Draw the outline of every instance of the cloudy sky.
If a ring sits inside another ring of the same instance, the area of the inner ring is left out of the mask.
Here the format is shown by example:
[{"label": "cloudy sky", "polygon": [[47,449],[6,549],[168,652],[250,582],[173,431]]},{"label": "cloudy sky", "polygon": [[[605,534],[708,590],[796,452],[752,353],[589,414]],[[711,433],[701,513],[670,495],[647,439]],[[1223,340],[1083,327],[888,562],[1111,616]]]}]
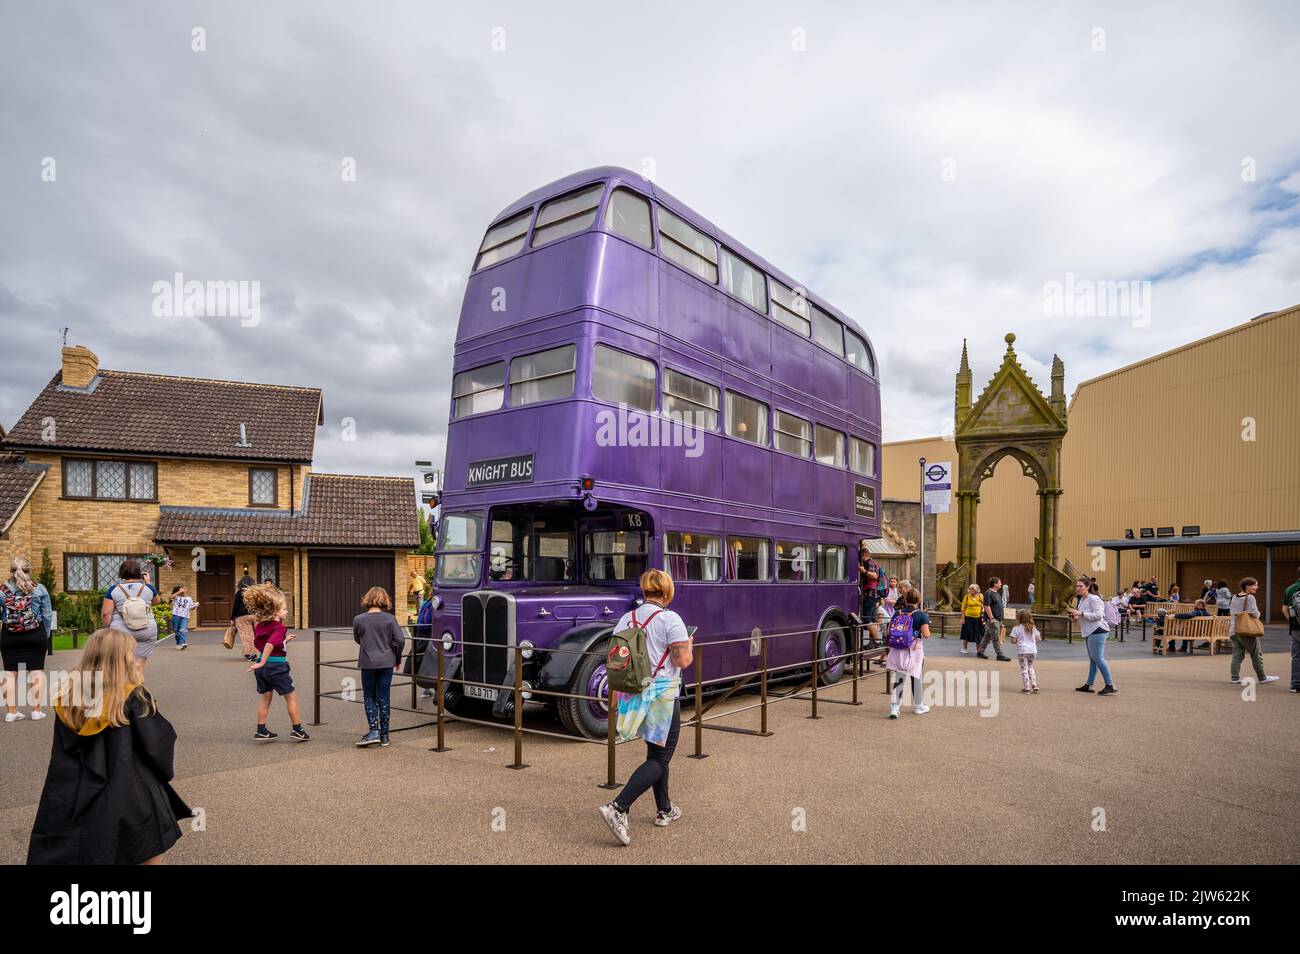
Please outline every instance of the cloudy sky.
[{"label": "cloudy sky", "polygon": [[[327,419],[316,446],[318,470],[411,474],[414,459],[443,456],[452,343],[468,265],[487,222],[513,199],[568,172],[606,163],[650,171],[658,183],[854,317],[873,339],[881,360],[886,440],[941,434],[951,414],[953,377],[963,336],[969,338],[978,388],[993,370],[1012,330],[1024,364],[1045,389],[1052,353],[1063,355],[1069,392],[1083,379],[1300,301],[1300,9],[1290,2],[1093,4],[503,3],[75,3],[13,1],[0,8],[0,423],[10,427],[57,367],[60,329],[98,353],[104,367],[323,387]],[[180,272],[188,279],[259,281],[261,321],[154,316],[152,286]],[[1149,308],[1102,316],[1052,314],[1045,285],[1077,282],[1150,282]],[[343,418],[356,420],[356,441],[344,440]]]}]

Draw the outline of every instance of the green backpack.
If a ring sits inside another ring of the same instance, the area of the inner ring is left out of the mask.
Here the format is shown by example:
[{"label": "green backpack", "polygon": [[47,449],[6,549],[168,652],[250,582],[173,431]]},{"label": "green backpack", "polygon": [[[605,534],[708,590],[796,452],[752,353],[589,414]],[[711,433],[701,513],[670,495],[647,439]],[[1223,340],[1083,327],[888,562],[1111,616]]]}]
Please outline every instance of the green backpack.
[{"label": "green backpack", "polygon": [[608,683],[611,690],[627,694],[641,694],[662,667],[668,655],[667,649],[652,673],[645,626],[662,610],[656,610],[642,623],[638,623],[634,610],[631,617],[631,624],[628,628],[615,633],[611,637],[606,664]]}]

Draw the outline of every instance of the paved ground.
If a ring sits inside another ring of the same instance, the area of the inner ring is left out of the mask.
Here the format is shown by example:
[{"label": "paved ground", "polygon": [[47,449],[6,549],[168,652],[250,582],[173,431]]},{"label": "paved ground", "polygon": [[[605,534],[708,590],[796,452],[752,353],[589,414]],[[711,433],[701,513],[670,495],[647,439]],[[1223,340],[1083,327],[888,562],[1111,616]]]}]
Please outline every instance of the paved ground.
[{"label": "paved ground", "polygon": [[[1153,658],[1141,642],[1110,646],[1120,693],[1107,699],[1075,693],[1085,667],[1082,646],[1048,643],[1039,666],[1040,694],[1021,696],[1016,665],[960,657],[956,640],[931,641],[931,669],[999,673],[998,715],[983,717],[977,707],[938,706],[927,715],[888,721],[879,679],[863,684],[864,706],[824,705],[821,721],[809,721],[807,702],[788,701],[772,708],[770,739],[706,731],[704,760],[692,760],[689,732],[673,765],[673,791],[686,816],[667,831],[653,828],[649,796],[633,809],[633,847],[615,846],[593,810],[603,799],[603,748],[536,737],[526,740],[527,770],[510,771],[510,734],[461,724],[448,727],[449,753],[431,754],[432,729],[398,733],[388,750],[353,748],[364,724],[359,706],[327,701],[312,743],[253,743],[255,696],[241,660],[204,632],[186,653],[161,648],[150,667],[149,682],[179,733],[177,789],[206,813],[206,831],[188,833],[168,856],[169,863],[344,862],[598,862],[612,860],[746,862],[921,862],[1300,863],[1300,696],[1286,693],[1288,657],[1270,652],[1265,662],[1284,682],[1260,687],[1253,702],[1227,683],[1227,657]],[[48,758],[52,720],[0,726],[0,863],[21,862]],[[310,718],[310,646],[306,638],[290,646],[306,718]],[[620,748],[619,777],[622,781],[640,759],[632,745]],[[271,727],[285,729],[284,711],[277,700]],[[735,717],[734,724],[756,726],[756,714]],[[326,657],[350,654],[342,641]]]}]

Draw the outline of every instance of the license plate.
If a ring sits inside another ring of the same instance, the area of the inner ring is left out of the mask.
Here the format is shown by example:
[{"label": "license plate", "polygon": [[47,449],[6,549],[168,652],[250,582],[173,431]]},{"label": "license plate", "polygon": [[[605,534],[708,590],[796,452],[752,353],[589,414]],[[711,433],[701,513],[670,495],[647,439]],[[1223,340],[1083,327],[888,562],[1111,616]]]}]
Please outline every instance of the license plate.
[{"label": "license plate", "polygon": [[498,694],[498,690],[479,686],[468,685],[464,687],[465,693],[469,697],[495,702]]}]

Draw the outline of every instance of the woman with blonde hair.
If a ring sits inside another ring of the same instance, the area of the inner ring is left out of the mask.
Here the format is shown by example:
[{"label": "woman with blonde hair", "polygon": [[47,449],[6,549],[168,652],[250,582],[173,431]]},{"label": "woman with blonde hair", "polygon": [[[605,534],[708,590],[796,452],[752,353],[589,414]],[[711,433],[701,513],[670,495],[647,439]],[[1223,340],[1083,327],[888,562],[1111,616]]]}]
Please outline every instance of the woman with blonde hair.
[{"label": "woman with blonde hair", "polygon": [[981,621],[984,614],[984,601],[977,583],[971,583],[968,587],[961,604],[963,619],[961,631],[961,654],[967,654],[967,644],[973,642],[978,648],[984,634],[984,629]]},{"label": "woman with blonde hair", "polygon": [[91,634],[79,662],[54,692],[56,725],[49,766],[29,844],[28,864],[154,864],[180,838],[179,820],[193,813],[171,786],[176,733],[142,684],[136,662],[136,641],[129,633],[104,627]]},{"label": "woman with blonde hair", "polygon": [[641,695],[618,694],[617,710],[611,709],[608,718],[617,719],[619,736],[633,738],[638,732],[646,743],[647,758],[635,771],[617,798],[599,808],[599,813],[621,844],[629,845],[628,813],[633,803],[648,790],[653,790],[657,809],[654,825],[664,828],[681,817],[681,811],[671,800],[668,787],[669,767],[680,732],[680,702],[681,672],[693,663],[692,639],[681,617],[667,608],[674,597],[675,589],[672,578],[663,570],[651,569],[641,575],[640,584],[645,603],[623,615],[614,629],[616,633],[635,628],[643,630],[648,654],[653,669],[651,683]]},{"label": "woman with blonde hair", "polygon": [[30,562],[20,555],[11,562],[9,579],[0,585],[0,652],[4,667],[4,684],[5,722],[10,723],[26,717],[17,709],[18,674],[25,671],[30,677],[31,718],[37,721],[47,716],[40,706],[44,683],[45,658],[52,619],[52,609],[50,597],[44,586],[30,577]]}]

